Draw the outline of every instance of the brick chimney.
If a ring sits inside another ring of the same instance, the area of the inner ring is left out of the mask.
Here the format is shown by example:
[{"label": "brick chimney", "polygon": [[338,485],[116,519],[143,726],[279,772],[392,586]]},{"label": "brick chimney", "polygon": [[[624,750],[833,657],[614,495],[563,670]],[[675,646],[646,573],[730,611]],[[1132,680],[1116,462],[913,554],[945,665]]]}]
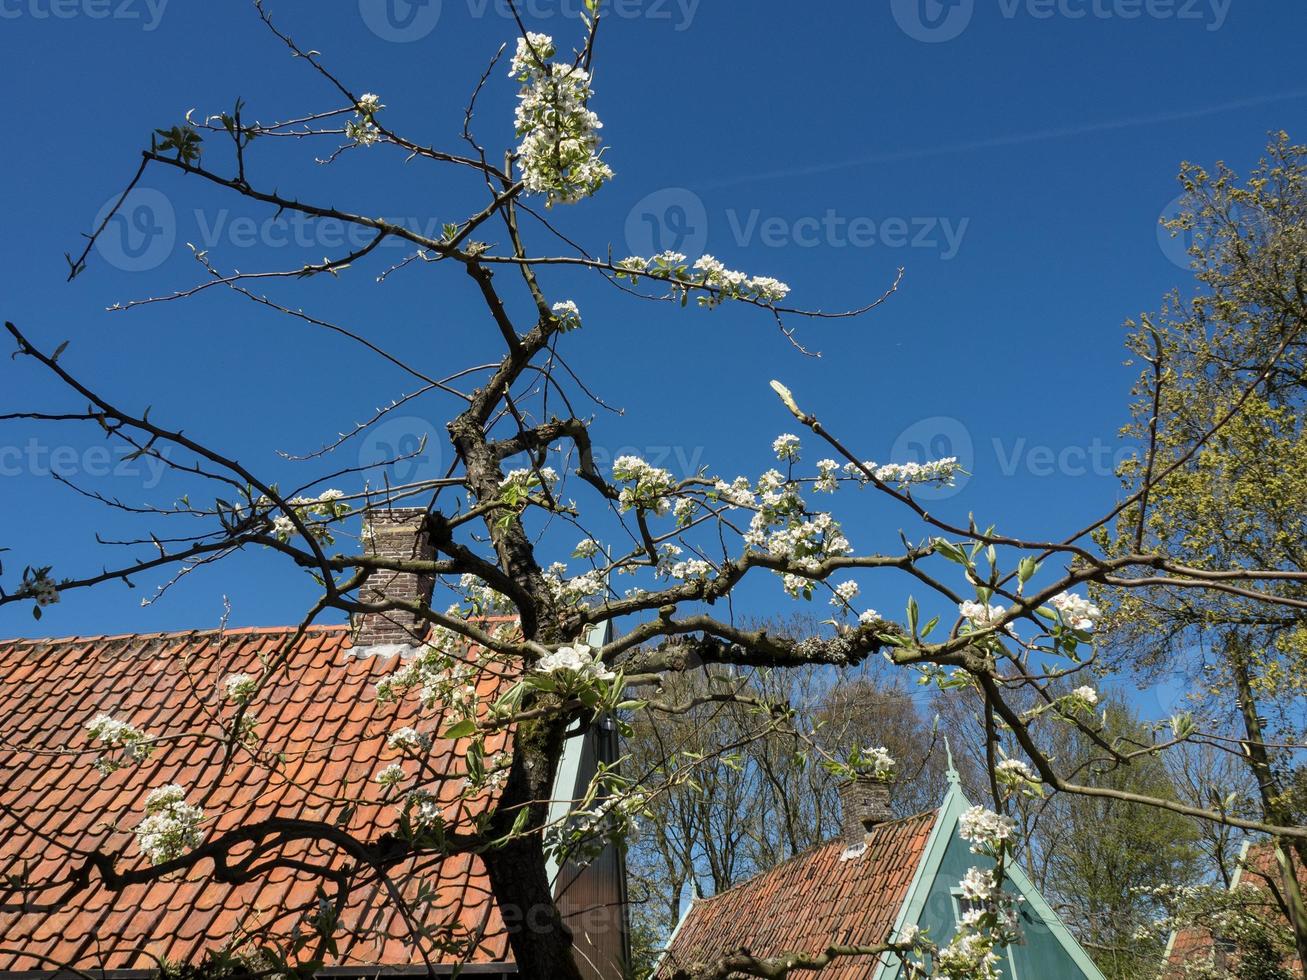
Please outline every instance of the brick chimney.
[{"label": "brick chimney", "polygon": [[[365,554],[400,560],[433,560],[434,550],[424,529],[425,508],[388,508],[371,509],[364,513],[362,544]],[[402,647],[418,646],[426,634],[428,624],[404,610],[392,609],[384,612],[355,614],[352,621],[354,650],[358,655],[403,653]],[[374,602],[387,598],[430,603],[434,582],[433,576],[385,569],[374,570],[360,592],[361,601]]]},{"label": "brick chimney", "polygon": [[891,783],[868,776],[859,776],[840,785],[839,790],[842,812],[841,840],[850,845],[862,843],[866,834],[876,826],[894,819],[891,807]]}]

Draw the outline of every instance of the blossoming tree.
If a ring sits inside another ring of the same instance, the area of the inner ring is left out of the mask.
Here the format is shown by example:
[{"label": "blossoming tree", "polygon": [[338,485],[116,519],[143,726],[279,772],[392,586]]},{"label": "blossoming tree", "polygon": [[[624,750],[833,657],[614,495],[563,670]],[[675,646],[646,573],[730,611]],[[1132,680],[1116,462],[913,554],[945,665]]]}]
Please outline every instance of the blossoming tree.
[{"label": "blossoming tree", "polygon": [[[648,802],[638,774],[606,769],[567,819],[551,819],[549,804],[568,726],[595,715],[688,710],[659,691],[665,677],[703,665],[851,667],[875,656],[943,691],[972,690],[985,704],[993,807],[967,813],[963,834],[988,861],[961,882],[969,908],[962,930],[946,944],[914,931],[873,946],[844,946],[771,958],[724,950],[716,961],[678,967],[678,976],[705,980],[739,974],[777,978],[853,956],[896,956],[911,976],[996,977],[997,948],[1015,938],[1016,921],[1001,884],[1013,851],[1013,822],[1000,811],[1012,796],[1056,790],[1146,803],[1196,818],[1302,841],[1307,831],[1192,802],[1138,796],[1060,771],[1034,734],[1043,725],[1077,725],[1114,766],[1192,738],[1187,722],[1150,746],[1103,738],[1096,708],[1094,635],[1101,611],[1086,595],[1090,585],[1136,588],[1170,579],[1196,590],[1238,588],[1266,603],[1291,603],[1258,587],[1283,572],[1179,567],[1147,549],[1102,553],[1090,539],[1131,507],[1144,514],[1149,490],[1176,462],[1152,469],[1137,491],[1088,526],[1047,542],[979,524],[953,525],[924,507],[914,489],[954,479],[957,460],[871,462],[856,450],[858,434],[804,410],[804,396],[778,381],[758,399],[779,399],[794,421],[753,473],[676,473],[628,455],[604,472],[595,462],[589,421],[571,406],[591,390],[560,357],[596,327],[574,300],[547,294],[536,274],[544,266],[604,280],[633,295],[703,310],[740,303],[777,328],[787,356],[805,356],[793,325],[805,319],[869,315],[894,289],[858,310],[829,315],[791,304],[783,282],[731,269],[711,255],[600,256],[560,234],[561,252],[537,252],[527,231],[552,231],[549,208],[583,206],[616,177],[605,159],[591,76],[601,15],[591,0],[578,36],[559,40],[521,28],[505,70],[496,54],[467,107],[461,150],[438,148],[390,129],[381,97],[354,89],[256,7],[266,27],[320,77],[333,106],[279,122],[250,122],[242,112],[190,116],[150,141],[132,188],[148,170],[182,174],[269,208],[357,227],[371,236],[363,248],[299,268],[258,273],[221,270],[216,255],[195,254],[206,278],[188,291],[136,301],[161,304],[217,288],[351,337],[376,354],[380,349],[357,331],[289,308],[259,292],[259,281],[350,274],[387,240],[408,245],[406,264],[440,263],[469,277],[502,350],[491,365],[435,379],[401,362],[406,371],[459,404],[444,422],[457,464],[445,479],[379,489],[354,467],[338,474],[358,482],[343,492],[314,481],[289,492],[234,459],[74,375],[42,338],[49,329],[6,325],[19,359],[47,373],[88,407],[68,413],[12,412],[9,420],[84,420],[196,484],[197,490],[155,512],[196,522],[194,533],[142,538],[151,554],[85,575],[33,561],[0,595],[0,606],[31,602],[37,612],[103,583],[188,571],[257,545],[292,571],[308,569],[322,588],[302,626],[327,613],[407,613],[428,627],[425,643],[376,693],[462,714],[449,730],[411,726],[390,733],[390,748],[417,760],[435,737],[472,737],[463,792],[496,794],[493,812],[477,825],[444,827],[420,769],[397,762],[376,778],[403,794],[384,855],[368,840],[350,844],[384,864],[418,853],[478,853],[502,905],[537,910],[530,928],[509,926],[513,957],[535,977],[577,978],[570,934],[557,910],[546,867],[550,855],[580,855],[626,834]],[[337,150],[392,154],[461,175],[485,191],[484,205],[434,238],[375,216],[285,193],[261,167],[257,149],[274,136],[335,143]],[[204,812],[192,802],[204,788],[171,783],[155,788],[135,828],[145,879],[209,863],[250,835],[206,836]],[[436,557],[410,560],[336,551],[335,539],[362,508],[420,500]],[[828,601],[831,617],[821,630],[800,638],[741,628],[719,612],[740,584],[771,575],[787,597]],[[863,551],[845,534],[839,513],[861,507],[869,495],[899,506],[916,528],[897,551]],[[268,678],[294,662],[293,640],[258,674],[227,678],[232,752],[258,738],[252,718]],[[476,138],[473,122],[506,73],[515,89],[517,143],[499,163]],[[155,735],[103,714],[89,725],[107,770],[149,757]],[[510,695],[485,711],[458,653],[476,643],[518,677]],[[398,571],[434,577],[438,602],[372,596],[363,587],[376,574]],[[900,577],[905,608],[884,614],[858,604],[860,574]],[[823,761],[843,772],[892,775],[895,761],[877,746],[850,746]],[[547,520],[575,525],[580,541],[565,562],[542,545],[536,530]],[[693,782],[695,760],[667,758],[660,786]],[[788,724],[784,706],[740,697],[770,729]],[[475,747],[511,728],[511,750],[484,755]],[[79,275],[112,211],[70,266]],[[530,301],[528,318],[510,315],[509,289]],[[324,846],[341,846],[340,828],[324,823],[319,830]],[[594,627],[607,625],[612,639],[593,645]],[[384,409],[339,444],[385,418]]]}]

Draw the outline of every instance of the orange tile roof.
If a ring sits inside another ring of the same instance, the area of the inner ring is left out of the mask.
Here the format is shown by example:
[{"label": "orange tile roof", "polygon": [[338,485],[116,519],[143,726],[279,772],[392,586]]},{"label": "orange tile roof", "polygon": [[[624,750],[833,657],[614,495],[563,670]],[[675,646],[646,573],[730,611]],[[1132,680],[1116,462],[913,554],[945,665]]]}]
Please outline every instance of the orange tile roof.
[{"label": "orange tile roof", "polygon": [[[194,804],[212,787],[203,828],[207,838],[270,816],[339,821],[355,836],[368,841],[395,827],[394,799],[386,798],[373,776],[399,756],[385,746],[386,733],[407,723],[434,732],[427,714],[418,722],[413,702],[378,704],[373,685],[395,669],[396,661],[352,656],[346,627],[310,629],[290,658],[288,668],[273,675],[251,709],[258,720],[263,762],[242,751],[214,788],[222,753],[220,683],[231,672],[259,673],[262,660],[287,645],[294,631],[277,629],[0,642],[0,970],[48,970],[53,963],[106,969],[153,968],[156,956],[191,962],[206,948],[273,928],[283,935],[315,903],[316,878],[282,868],[249,885],[212,882],[207,860],[177,879],[110,892],[94,874],[91,887],[50,910],[24,909],[9,876],[24,875],[29,882],[48,881],[80,863],[81,855],[98,848],[117,854],[117,870],[148,866],[131,833],[149,790],[170,782],[181,783]],[[392,880],[411,901],[422,891],[429,901],[418,907],[423,924],[467,944],[470,954],[441,953],[430,940],[421,942],[431,962],[495,963],[507,959],[507,940],[479,858],[420,858],[393,870]],[[423,964],[424,960],[382,885],[363,876],[348,900],[336,966]],[[154,736],[183,736],[159,745],[147,761],[101,776],[84,725],[101,710]],[[344,859],[318,845],[288,845],[285,853],[342,866]],[[508,679],[484,665],[477,687],[483,698],[494,698]],[[431,761],[447,771],[461,755],[457,745],[438,742]],[[442,796],[449,820],[468,815],[453,785]],[[503,749],[506,735],[486,751]]]},{"label": "orange tile roof", "polygon": [[[876,826],[866,837],[867,849],[858,856],[843,858],[848,845],[839,841],[819,846],[716,896],[695,901],[675,935],[657,976],[669,977],[675,967],[714,960],[724,953],[745,949],[754,956],[767,957],[787,952],[819,953],[832,944],[872,945],[886,941],[901,908],[936,819],[935,811]],[[821,971],[821,980],[865,980],[873,963],[868,957],[840,958]]]}]

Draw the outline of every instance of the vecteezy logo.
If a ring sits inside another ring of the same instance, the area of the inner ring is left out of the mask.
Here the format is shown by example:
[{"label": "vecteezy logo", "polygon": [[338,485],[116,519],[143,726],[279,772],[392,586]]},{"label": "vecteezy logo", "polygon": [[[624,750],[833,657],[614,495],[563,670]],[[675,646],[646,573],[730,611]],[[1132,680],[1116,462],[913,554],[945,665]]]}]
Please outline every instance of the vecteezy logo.
[{"label": "vecteezy logo", "polygon": [[647,257],[666,251],[681,252],[693,260],[703,254],[708,238],[708,217],[704,203],[698,195],[686,188],[665,188],[646,196],[633,207],[627,218],[625,229],[626,244],[633,255]]},{"label": "vecteezy logo", "polygon": [[955,39],[968,27],[974,14],[975,0],[891,0],[892,13],[900,28],[910,37],[926,43],[939,43]]},{"label": "vecteezy logo", "polygon": [[385,486],[397,487],[439,479],[446,475],[441,470],[441,440],[432,423],[420,417],[401,416],[389,418],[368,430],[359,449],[359,466],[365,469],[364,476],[373,488]]},{"label": "vecteezy logo", "polygon": [[442,9],[442,0],[359,0],[360,15],[370,30],[382,40],[400,43],[416,42],[430,35],[439,22]]},{"label": "vecteezy logo", "polygon": [[966,486],[974,467],[975,453],[971,434],[964,424],[955,417],[937,416],[918,421],[904,430],[894,442],[889,462],[898,464],[913,463],[921,464],[950,457],[956,458],[961,472],[956,473],[951,485],[923,484],[912,487],[913,496],[924,500],[943,500],[956,495]]},{"label": "vecteezy logo", "polygon": [[93,228],[98,229],[105,225],[96,240],[96,250],[109,264],[122,271],[137,272],[153,270],[162,264],[172,252],[176,238],[176,216],[171,201],[157,189],[137,187],[130,192],[114,212],[117,196],[107,201],[97,214]]},{"label": "vecteezy logo", "polygon": [[1180,217],[1184,210],[1185,196],[1180,194],[1168,204],[1159,217],[1156,230],[1158,245],[1169,261],[1181,269],[1190,270],[1192,260],[1189,251],[1193,244],[1194,238],[1192,230],[1184,229],[1173,230],[1165,225]]}]

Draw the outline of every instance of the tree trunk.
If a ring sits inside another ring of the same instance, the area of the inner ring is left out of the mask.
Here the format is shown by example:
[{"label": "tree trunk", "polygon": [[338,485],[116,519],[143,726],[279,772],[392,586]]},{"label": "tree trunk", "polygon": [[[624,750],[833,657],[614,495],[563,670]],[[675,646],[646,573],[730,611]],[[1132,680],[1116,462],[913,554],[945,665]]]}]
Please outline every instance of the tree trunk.
[{"label": "tree trunk", "polygon": [[582,980],[573,953],[573,937],[558,908],[548,874],[540,829],[547,823],[556,765],[562,756],[567,719],[554,719],[521,723],[514,736],[514,762],[490,828],[497,838],[509,835],[520,810],[525,806],[530,812],[529,827],[537,830],[499,847],[490,847],[482,856],[491,884],[491,889],[501,913],[519,975],[528,980]]},{"label": "tree trunk", "polygon": [[539,839],[531,837],[485,853],[484,860],[490,878],[492,891],[505,922],[514,959],[520,976],[528,980],[580,980],[580,974],[575,961],[571,931],[563,921],[553,896]]}]

